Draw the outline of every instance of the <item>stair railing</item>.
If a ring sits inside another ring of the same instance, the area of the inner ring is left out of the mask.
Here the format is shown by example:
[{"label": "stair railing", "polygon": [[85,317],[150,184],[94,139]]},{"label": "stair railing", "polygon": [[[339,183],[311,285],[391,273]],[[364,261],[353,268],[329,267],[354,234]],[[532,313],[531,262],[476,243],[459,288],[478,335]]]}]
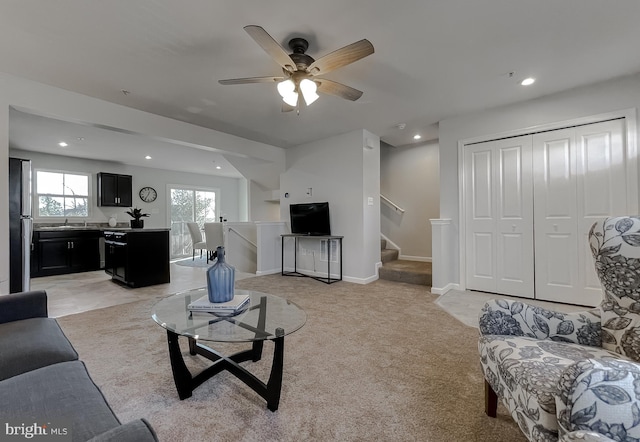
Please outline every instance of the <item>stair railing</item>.
[{"label": "stair railing", "polygon": [[253,247],[257,249],[257,245],[241,233],[231,227],[228,227],[228,231],[231,232],[235,233],[237,235],[245,241],[252,245]]},{"label": "stair railing", "polygon": [[380,197],[382,201],[386,203],[393,208],[398,212],[403,213],[405,212],[405,210],[393,202],[388,198],[382,194],[380,194]]}]

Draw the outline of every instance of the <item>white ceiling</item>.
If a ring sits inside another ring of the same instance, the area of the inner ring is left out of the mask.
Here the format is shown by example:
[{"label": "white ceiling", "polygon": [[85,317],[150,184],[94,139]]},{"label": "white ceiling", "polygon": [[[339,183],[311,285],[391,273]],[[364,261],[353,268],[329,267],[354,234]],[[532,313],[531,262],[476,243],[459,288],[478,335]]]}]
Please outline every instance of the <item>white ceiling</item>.
[{"label": "white ceiling", "polygon": [[[11,109],[9,119],[9,131],[10,147],[25,150],[67,156],[120,163],[137,166],[202,174],[238,178],[243,177],[221,154],[204,149],[198,149],[151,138],[146,136],[121,132],[116,130],[68,122],[31,114]],[[68,143],[65,147],[58,146],[60,142]],[[145,159],[148,155],[152,159]]]},{"label": "white ceiling", "polygon": [[[637,43],[640,39],[640,0],[484,0],[480,1],[460,0],[325,0],[321,1],[245,0],[232,2],[221,0],[112,0],[108,1],[64,0],[3,0],[0,17],[0,71],[124,105],[285,148],[362,128],[381,136],[383,141],[396,146],[413,143],[412,135],[421,133],[424,140],[437,138],[437,122],[443,118],[529,99],[640,71]],[[315,58],[366,37],[375,46],[375,53],[353,64],[328,73],[325,77],[352,86],[365,93],[356,103],[325,95],[299,113],[282,113],[275,84],[219,85],[217,80],[239,77],[281,75],[280,67],[242,30],[248,23],[263,26],[284,48],[291,37],[302,36],[311,43],[307,53]],[[530,87],[520,86],[517,81],[531,75],[538,81]],[[396,127],[401,123],[407,124],[403,131]],[[31,145],[24,134],[25,149]]]}]

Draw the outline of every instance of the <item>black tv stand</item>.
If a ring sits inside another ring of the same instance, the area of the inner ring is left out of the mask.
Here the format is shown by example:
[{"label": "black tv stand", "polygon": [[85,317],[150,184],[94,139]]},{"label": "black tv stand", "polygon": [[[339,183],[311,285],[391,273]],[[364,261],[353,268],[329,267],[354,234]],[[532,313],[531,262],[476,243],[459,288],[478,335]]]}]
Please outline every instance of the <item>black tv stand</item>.
[{"label": "black tv stand", "polygon": [[[343,236],[325,235],[293,234],[281,234],[281,275],[286,276],[309,277],[328,284],[343,280],[342,279],[343,274],[342,243]],[[324,239],[328,240],[327,245],[327,276],[315,276],[299,272],[297,268],[298,244],[298,238],[303,238],[316,239],[320,240]],[[331,262],[329,248],[329,240],[338,240],[339,244],[339,261],[340,269],[339,278],[331,278]],[[294,238],[294,272],[285,271],[284,263],[285,257],[284,248],[285,238]]]}]

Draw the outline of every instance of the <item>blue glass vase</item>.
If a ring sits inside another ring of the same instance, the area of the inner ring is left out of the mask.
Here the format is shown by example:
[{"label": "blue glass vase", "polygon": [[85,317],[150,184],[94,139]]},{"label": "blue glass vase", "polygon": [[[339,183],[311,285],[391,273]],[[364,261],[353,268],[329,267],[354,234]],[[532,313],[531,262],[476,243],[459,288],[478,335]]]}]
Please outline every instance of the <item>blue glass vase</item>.
[{"label": "blue glass vase", "polygon": [[217,262],[207,270],[207,282],[208,298],[210,302],[215,303],[226,302],[232,300],[234,296],[235,268],[225,262],[225,254],[224,247],[218,246],[216,250],[217,256]]}]

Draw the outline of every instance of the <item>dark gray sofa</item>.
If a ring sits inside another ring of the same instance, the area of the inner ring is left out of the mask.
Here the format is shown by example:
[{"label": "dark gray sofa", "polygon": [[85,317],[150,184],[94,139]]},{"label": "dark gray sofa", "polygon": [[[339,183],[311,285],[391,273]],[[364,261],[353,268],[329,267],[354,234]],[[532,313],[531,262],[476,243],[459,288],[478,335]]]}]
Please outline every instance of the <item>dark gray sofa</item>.
[{"label": "dark gray sofa", "polygon": [[47,297],[45,291],[33,291],[0,296],[0,427],[39,424],[50,422],[62,424],[70,437],[64,440],[81,441],[146,442],[159,440],[150,425],[144,418],[122,425],[89,375],[83,362],[78,360],[78,354],[66,337],[55,319],[47,317]]}]

